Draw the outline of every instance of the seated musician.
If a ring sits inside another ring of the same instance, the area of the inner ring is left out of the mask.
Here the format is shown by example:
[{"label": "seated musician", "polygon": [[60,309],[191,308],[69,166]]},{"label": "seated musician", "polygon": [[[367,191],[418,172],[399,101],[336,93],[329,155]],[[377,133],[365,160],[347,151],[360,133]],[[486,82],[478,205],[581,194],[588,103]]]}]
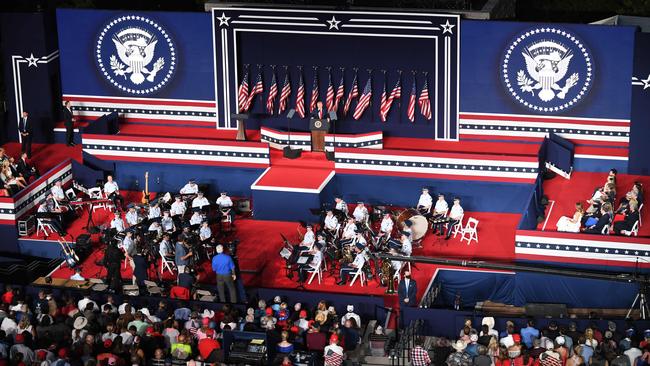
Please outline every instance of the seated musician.
[{"label": "seated musician", "polygon": [[411,234],[407,232],[402,232],[400,239],[401,246],[400,250],[403,255],[407,256],[411,256],[412,252],[412,244],[410,240],[410,238]]},{"label": "seated musician", "polygon": [[[432,219],[437,220],[441,219],[445,217],[447,213],[449,208],[447,203],[443,194],[439,194],[435,205],[432,214]],[[434,224],[433,229],[433,234],[436,234],[437,231],[441,231],[439,235],[442,235],[443,227],[444,223],[439,224]]]},{"label": "seated musician", "polygon": [[[108,175],[103,189],[106,196],[106,198],[110,199],[113,203],[116,209],[121,208],[124,202],[124,200],[120,193],[118,184],[114,181],[112,176]],[[117,204],[118,200],[120,203],[120,205]]]},{"label": "seated musician", "polygon": [[159,254],[163,257],[174,260],[173,259],[174,253],[174,247],[170,239],[170,234],[168,233],[164,233],[162,238],[159,244]]},{"label": "seated musician", "polygon": [[420,213],[426,217],[430,216],[431,210],[432,204],[433,206],[433,201],[428,189],[426,187],[422,189],[422,193],[419,198],[417,205],[417,208]]},{"label": "seated musician", "polygon": [[187,184],[186,184],[180,189],[179,193],[182,195],[194,195],[198,193],[199,189],[199,188],[194,179],[190,179]]},{"label": "seated musician", "polygon": [[299,245],[299,249],[302,251],[307,251],[311,250],[315,242],[315,234],[314,234],[312,225],[307,225],[306,228],[306,232],[303,237],[303,239]]},{"label": "seated musician", "polygon": [[192,200],[192,208],[196,208],[198,207],[200,209],[207,208],[210,204],[207,198],[205,197],[204,196],[203,192],[198,191],[200,192],[197,193],[197,197]]},{"label": "seated musician", "polygon": [[155,201],[150,205],[148,215],[148,219],[155,219],[160,217],[161,215],[161,211],[160,206],[158,201]]},{"label": "seated musician", "polygon": [[639,218],[637,203],[635,200],[629,200],[628,207],[623,220],[614,222],[613,229],[616,234],[625,235],[630,235],[630,232]]},{"label": "seated musician", "polygon": [[298,270],[299,276],[299,282],[304,283],[309,272],[317,270],[321,265],[323,257],[322,256],[322,250],[321,252],[322,247],[317,244],[313,246],[311,250],[305,253],[311,257],[311,261],[303,264],[299,264]]},{"label": "seated musician", "polygon": [[124,252],[125,256],[125,261],[129,264],[132,269],[135,267],[133,260],[133,258],[136,252],[136,245],[135,241],[132,236],[134,234],[130,231],[125,232],[125,236],[120,245],[119,245]]},{"label": "seated musician", "polygon": [[111,228],[116,230],[117,233],[122,233],[125,229],[125,224],[119,212],[115,212],[114,217],[111,221],[110,226]]},{"label": "seated musician", "polygon": [[453,230],[453,227],[458,224],[462,225],[461,221],[464,215],[464,211],[460,203],[460,197],[454,197],[453,204],[449,216],[449,221],[447,224],[447,233],[445,239],[449,240]]},{"label": "seated musician", "polygon": [[350,217],[347,222],[344,228],[342,236],[343,239],[353,239],[356,235],[357,227],[354,221],[354,218]]},{"label": "seated musician", "polygon": [[324,220],[324,227],[327,232],[334,238],[335,234],[339,227],[338,219],[334,215],[332,210],[327,210],[326,216]]},{"label": "seated musician", "polygon": [[390,212],[386,212],[383,216],[380,226],[380,231],[379,235],[383,240],[387,240],[390,237],[393,230],[394,224]]},{"label": "seated musician", "polygon": [[205,243],[209,241],[212,236],[212,232],[209,226],[208,221],[203,221],[201,225],[201,227],[199,231],[199,238],[202,243]]},{"label": "seated musician", "polygon": [[140,220],[140,218],[137,211],[136,210],[136,206],[132,204],[131,203],[128,207],[128,211],[125,215],[126,222],[129,226],[130,227],[139,224]]},{"label": "seated musician", "polygon": [[344,216],[348,216],[349,211],[348,208],[347,204],[340,196],[336,196],[335,199],[335,209],[341,212]]},{"label": "seated musician", "polygon": [[161,221],[160,223],[163,231],[166,232],[172,232],[176,230],[174,222],[170,215],[170,211],[165,211],[162,216]]},{"label": "seated musician", "polygon": [[[393,243],[390,244],[389,254],[395,256],[402,255],[399,251],[399,245],[396,245]],[[392,267],[395,272],[400,271],[402,266],[404,262],[399,260],[391,260],[391,265]]]},{"label": "seated musician", "polygon": [[68,199],[65,194],[62,187],[62,182],[61,180],[57,180],[54,185],[51,189],[52,194],[54,199],[58,202],[60,206],[67,205],[68,203]]},{"label": "seated musician", "polygon": [[367,244],[367,242],[362,232],[358,231],[356,234],[355,238],[353,240],[353,244],[361,244],[365,247]]},{"label": "seated musician", "polygon": [[182,217],[185,213],[187,208],[185,202],[182,201],[181,196],[176,196],[174,202],[171,204],[170,213],[172,217],[179,215]]},{"label": "seated musician", "polygon": [[191,226],[198,225],[199,225],[204,221],[204,217],[199,207],[195,208],[193,208],[193,214],[191,217],[189,222]]},{"label": "seated musician", "polygon": [[60,208],[57,208],[55,204],[51,193],[49,193],[46,198],[46,199],[42,201],[37,210],[36,217],[49,223],[52,228],[62,237],[66,236],[67,234],[64,229],[64,227]]},{"label": "seated musician", "polygon": [[315,245],[316,245],[320,246],[321,250],[324,250],[326,248],[327,244],[327,242],[325,236],[323,232],[319,232],[317,235],[316,241]]},{"label": "seated musician", "polygon": [[154,220],[150,225],[148,229],[149,232],[155,232],[156,237],[160,237],[163,233],[163,229],[159,221],[160,220]]},{"label": "seated musician", "polygon": [[354,260],[350,263],[342,266],[340,270],[340,275],[341,279],[337,283],[337,285],[345,285],[350,274],[355,272],[364,266],[366,258],[363,252],[364,246],[359,243],[353,247],[356,254]]},{"label": "seated musician", "polygon": [[221,192],[219,197],[216,201],[216,203],[221,211],[222,215],[229,215],[230,217],[231,222],[234,222],[234,212],[232,209],[233,205],[233,201],[232,200],[227,194],[227,192]]},{"label": "seated musician", "polygon": [[368,215],[368,211],[363,202],[358,202],[357,206],[353,212],[353,216],[356,222],[359,223],[365,223],[367,219]]}]

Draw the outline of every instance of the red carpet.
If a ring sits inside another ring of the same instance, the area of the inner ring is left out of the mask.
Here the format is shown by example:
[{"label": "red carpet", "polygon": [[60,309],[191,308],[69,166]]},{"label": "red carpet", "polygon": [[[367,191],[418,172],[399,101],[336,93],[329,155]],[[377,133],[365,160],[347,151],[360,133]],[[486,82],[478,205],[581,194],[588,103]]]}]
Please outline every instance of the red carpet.
[{"label": "red carpet", "polygon": [[330,180],[334,172],[333,170],[317,169],[307,169],[287,167],[277,167],[273,166],[264,172],[254,185],[254,189],[260,189],[279,190],[288,192],[293,191],[302,191],[306,190],[315,191],[320,191],[325,184]]},{"label": "red carpet", "polygon": [[[219,130],[215,128],[182,127],[172,126],[157,126],[128,123],[121,123],[119,127],[120,133],[124,135],[143,136],[173,137],[184,138],[210,139],[225,140],[235,140],[237,134],[237,130]],[[246,130],[248,140],[260,142],[260,134],[259,130]]]},{"label": "red carpet", "polygon": [[[63,161],[68,158],[81,162],[81,146],[77,145],[73,147],[69,147],[64,144],[38,144],[34,143],[32,146],[32,155],[31,162],[36,165],[36,166],[42,174],[46,172]],[[4,145],[3,146],[9,156],[19,159],[21,151],[21,145],[17,142],[11,142]]]},{"label": "red carpet", "polygon": [[[586,209],[587,205],[586,200],[591,198],[595,187],[604,185],[606,178],[606,173],[577,172],[573,172],[570,181],[558,176],[544,182],[544,192],[548,199],[554,202],[552,208],[550,202],[547,208],[547,222],[544,230],[549,231],[556,231],[556,224],[561,216],[572,216],[575,211],[575,203],[581,201]],[[621,198],[630,190],[635,181],[641,181],[645,187],[650,187],[650,177],[646,176],[640,176],[619,174],[617,177],[617,204]],[[650,225],[643,225],[639,231],[639,236],[650,236]],[[641,213],[642,217],[648,212],[646,206]],[[542,230],[544,222],[538,224],[538,230]]]}]

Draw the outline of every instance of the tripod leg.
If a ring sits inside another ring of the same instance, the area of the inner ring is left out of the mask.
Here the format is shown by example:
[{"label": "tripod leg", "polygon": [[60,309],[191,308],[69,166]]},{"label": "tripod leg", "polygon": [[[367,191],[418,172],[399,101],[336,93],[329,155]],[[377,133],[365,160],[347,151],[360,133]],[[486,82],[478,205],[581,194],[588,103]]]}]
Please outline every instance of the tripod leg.
[{"label": "tripod leg", "polygon": [[637,294],[634,299],[634,300],[627,313],[625,318],[628,319],[630,318],[632,312],[635,307],[638,300],[639,300],[640,294],[641,293],[637,293]]}]

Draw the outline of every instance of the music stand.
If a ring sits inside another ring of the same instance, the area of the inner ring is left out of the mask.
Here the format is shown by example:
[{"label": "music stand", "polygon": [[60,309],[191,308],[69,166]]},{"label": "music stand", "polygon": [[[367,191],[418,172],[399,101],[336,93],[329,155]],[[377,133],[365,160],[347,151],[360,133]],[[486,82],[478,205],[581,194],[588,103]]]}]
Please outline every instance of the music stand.
[{"label": "music stand", "polygon": [[244,113],[234,113],[230,115],[230,118],[233,119],[237,120],[238,129],[236,137],[236,140],[242,141],[246,141],[247,139],[245,128],[245,120],[249,118],[249,115]]},{"label": "music stand", "polygon": [[336,139],[335,134],[336,136],[336,126],[337,116],[336,112],[332,111],[329,112],[330,121],[332,122],[333,134],[333,143],[332,150],[331,152],[326,150],[325,152],[327,160],[332,161],[336,160],[335,159]]}]

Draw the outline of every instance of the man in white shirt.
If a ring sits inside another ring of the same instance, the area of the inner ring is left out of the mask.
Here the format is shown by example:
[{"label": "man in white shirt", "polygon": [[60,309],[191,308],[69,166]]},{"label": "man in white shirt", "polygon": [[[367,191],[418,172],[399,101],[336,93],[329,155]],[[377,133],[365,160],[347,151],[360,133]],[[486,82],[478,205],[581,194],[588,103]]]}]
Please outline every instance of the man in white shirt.
[{"label": "man in white shirt", "polygon": [[112,220],[110,225],[111,229],[115,229],[119,234],[125,230],[125,224],[119,212],[116,212],[113,219]]},{"label": "man in white shirt", "polygon": [[347,204],[341,197],[337,196],[336,198],[335,196],[335,209],[339,211],[345,215],[343,216],[347,216],[349,212]]},{"label": "man in white shirt", "polygon": [[[113,201],[114,206],[115,205],[116,209],[122,205],[123,205],[123,197],[120,195],[118,183],[114,181],[112,176],[108,174],[107,179],[104,185],[104,192],[107,198]],[[120,206],[117,205],[117,201],[120,201]]]},{"label": "man in white shirt", "polygon": [[197,197],[192,200],[192,208],[197,208],[202,209],[209,206],[209,202],[207,198],[205,198],[203,192],[197,192]]},{"label": "man in white shirt", "polygon": [[204,221],[204,218],[199,209],[198,208],[194,208],[196,209],[193,209],[193,214],[190,219],[190,225],[197,225],[202,224],[200,223]]},{"label": "man in white shirt", "polygon": [[368,211],[363,202],[358,202],[357,206],[353,212],[353,216],[356,222],[359,223],[365,223],[368,215]]},{"label": "man in white shirt", "polygon": [[303,237],[303,239],[300,245],[301,250],[306,250],[308,251],[312,249],[313,245],[315,242],[315,235],[313,231],[313,229],[311,225],[307,225],[306,228],[306,232]]},{"label": "man in white shirt", "polygon": [[162,227],[158,221],[153,221],[155,222],[152,222],[148,229],[149,232],[156,232],[157,237],[159,237],[162,235],[163,231]]},{"label": "man in white shirt", "polygon": [[412,245],[410,239],[410,235],[409,233],[403,232],[400,239],[401,245],[401,253],[406,256],[411,256],[412,252]]},{"label": "man in white shirt", "polygon": [[167,259],[172,259],[174,255],[174,247],[171,242],[170,239],[170,235],[167,233],[165,233],[159,245],[159,253],[163,256],[169,258]]},{"label": "man in white shirt", "polygon": [[139,222],[139,216],[136,210],[136,206],[129,206],[128,211],[125,216],[126,222],[129,226],[133,226],[138,224]]},{"label": "man in white shirt", "polygon": [[158,201],[155,201],[150,205],[148,215],[148,219],[153,219],[157,218],[161,216],[161,212]]},{"label": "man in white shirt", "polygon": [[66,197],[62,187],[62,182],[61,180],[57,180],[54,185],[51,189],[52,194],[55,200],[60,203],[64,201],[67,201],[67,197]]},{"label": "man in white shirt", "polygon": [[357,228],[356,224],[354,222],[354,218],[348,218],[348,220],[344,228],[342,236],[343,239],[352,239],[354,238],[356,234]]},{"label": "man in white shirt", "polygon": [[324,220],[324,227],[327,232],[333,237],[335,237],[336,231],[338,230],[339,226],[338,219],[333,215],[333,211],[331,210],[327,210],[326,216]]},{"label": "man in white shirt", "polygon": [[423,188],[417,204],[417,208],[420,213],[425,216],[429,214],[431,210],[432,204],[433,206],[433,201],[428,189],[429,188]]},{"label": "man in white shirt", "polygon": [[302,283],[306,282],[307,273],[317,270],[320,266],[322,261],[322,254],[321,249],[318,245],[314,245],[308,254],[312,256],[312,260],[308,263],[299,266],[299,282]]},{"label": "man in white shirt", "polygon": [[232,208],[233,204],[233,202],[231,198],[227,195],[227,192],[221,192],[219,197],[216,201],[216,202],[220,209],[223,209]]},{"label": "man in white shirt", "polygon": [[175,196],[175,201],[171,204],[170,213],[172,217],[173,217],[177,215],[184,216],[185,213],[187,208],[185,202],[183,202],[180,196]]},{"label": "man in white shirt", "polygon": [[162,218],[161,219],[161,226],[164,232],[170,232],[175,231],[175,227],[174,222],[170,215],[170,211],[165,211]]},{"label": "man in white shirt", "polygon": [[460,203],[460,198],[455,197],[453,203],[449,216],[450,221],[447,224],[447,233],[445,239],[449,240],[453,230],[454,226],[458,224],[462,225],[461,221],[462,221],[464,215],[464,211]]},{"label": "man in white shirt", "polygon": [[347,305],[346,309],[347,313],[342,316],[341,319],[341,325],[344,325],[347,320],[350,319],[354,319],[358,327],[362,326],[361,325],[361,320],[359,315],[354,312],[354,306],[352,305]]},{"label": "man in white shirt", "polygon": [[[443,194],[439,194],[433,210],[432,217],[433,220],[440,219],[446,216],[449,208],[447,203]],[[442,228],[443,224],[437,224],[433,226],[433,231],[434,235],[437,231],[441,231],[439,235],[442,235]]]},{"label": "man in white shirt", "polygon": [[134,252],[134,247],[135,245],[132,236],[132,231],[127,231],[120,245],[126,254]]},{"label": "man in white shirt", "polygon": [[86,308],[89,304],[92,305],[92,310],[95,311],[100,311],[99,307],[96,302],[90,299],[88,295],[84,295],[82,299],[78,301],[78,308],[80,312],[82,312],[86,310]]},{"label": "man in white shirt", "polygon": [[354,244],[360,244],[364,246],[364,248],[367,244],[367,242],[366,240],[361,232],[357,232],[356,236],[353,241]]},{"label": "man in white shirt", "polygon": [[203,221],[202,225],[199,232],[199,237],[202,242],[206,242],[207,241],[212,237],[212,233],[207,221]]},{"label": "man in white shirt", "polygon": [[356,255],[352,263],[347,264],[342,266],[340,270],[340,276],[341,278],[337,285],[345,285],[350,274],[356,272],[360,268],[362,268],[365,263],[365,255],[362,254],[363,246],[358,244],[353,247],[355,251]]},{"label": "man in white shirt", "polygon": [[180,189],[179,193],[183,195],[190,195],[197,194],[199,190],[199,188],[194,179],[190,179],[187,184],[186,184]]},{"label": "man in white shirt", "polygon": [[383,217],[380,225],[379,242],[386,241],[390,238],[393,230],[394,224],[390,213],[386,212]]}]

